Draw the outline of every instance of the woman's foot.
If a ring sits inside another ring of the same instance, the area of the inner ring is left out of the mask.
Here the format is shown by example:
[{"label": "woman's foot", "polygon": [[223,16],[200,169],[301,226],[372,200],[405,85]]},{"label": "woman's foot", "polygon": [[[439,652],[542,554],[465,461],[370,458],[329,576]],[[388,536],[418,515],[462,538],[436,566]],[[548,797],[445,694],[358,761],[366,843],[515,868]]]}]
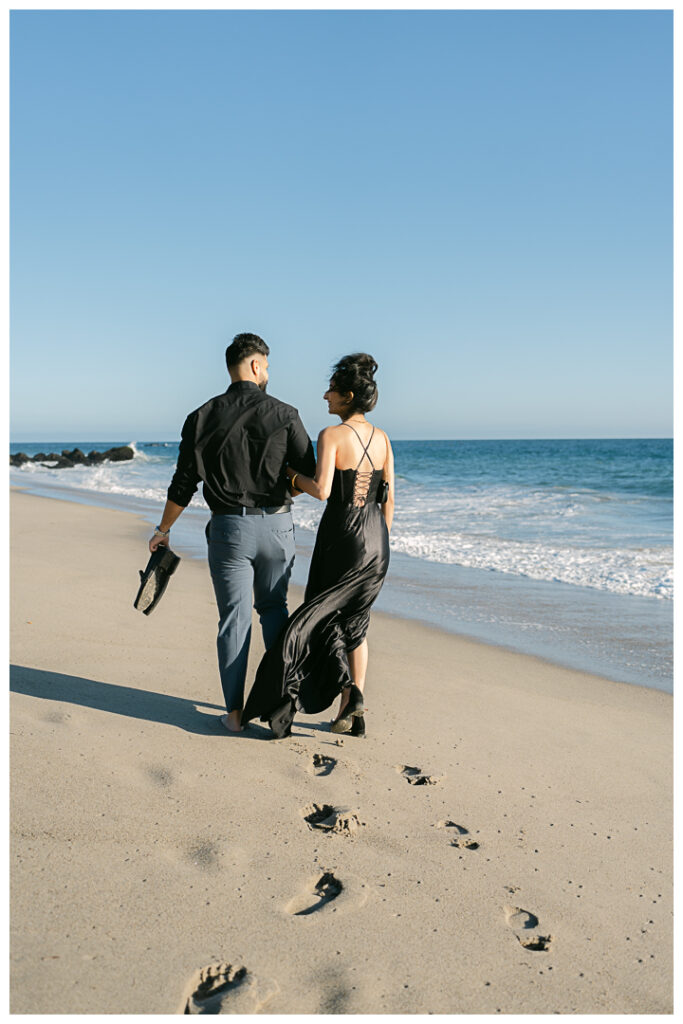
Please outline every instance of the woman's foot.
[{"label": "woman's foot", "polygon": [[356,717],[362,717],[364,710],[363,692],[354,684],[350,688],[345,688],[342,692],[342,701],[338,717],[331,723],[330,728],[333,733],[346,733],[351,731],[353,722]]}]

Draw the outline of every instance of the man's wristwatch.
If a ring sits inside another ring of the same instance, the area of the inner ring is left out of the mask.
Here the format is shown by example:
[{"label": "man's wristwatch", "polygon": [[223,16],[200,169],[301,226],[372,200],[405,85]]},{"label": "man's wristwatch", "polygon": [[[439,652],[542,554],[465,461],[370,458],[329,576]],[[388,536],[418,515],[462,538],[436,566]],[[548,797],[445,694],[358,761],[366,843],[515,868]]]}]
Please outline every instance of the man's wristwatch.
[{"label": "man's wristwatch", "polygon": [[155,528],[153,536],[166,537],[170,534],[170,528],[166,531],[162,531],[158,525]]}]

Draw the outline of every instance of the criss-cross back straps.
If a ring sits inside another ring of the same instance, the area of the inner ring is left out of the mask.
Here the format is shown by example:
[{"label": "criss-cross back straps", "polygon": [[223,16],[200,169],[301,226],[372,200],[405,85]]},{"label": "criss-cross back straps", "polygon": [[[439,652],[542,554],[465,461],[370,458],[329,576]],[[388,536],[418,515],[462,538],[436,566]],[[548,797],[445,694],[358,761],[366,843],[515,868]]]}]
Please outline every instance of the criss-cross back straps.
[{"label": "criss-cross back straps", "polygon": [[358,433],[352,425],[348,423],[340,424],[349,427],[356,435],[360,443],[363,447],[363,452],[356,468],[356,472],[362,463],[364,458],[367,457],[374,470],[375,468],[368,450],[374,434],[375,430],[374,424],[367,445],[363,445],[362,439]]}]

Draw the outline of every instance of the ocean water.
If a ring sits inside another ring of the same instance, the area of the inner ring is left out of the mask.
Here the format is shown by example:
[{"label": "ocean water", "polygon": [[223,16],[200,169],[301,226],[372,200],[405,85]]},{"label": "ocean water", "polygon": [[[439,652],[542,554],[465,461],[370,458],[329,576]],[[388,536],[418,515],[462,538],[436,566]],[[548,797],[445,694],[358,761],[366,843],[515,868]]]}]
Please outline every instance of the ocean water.
[{"label": "ocean water", "polygon": [[[673,506],[673,442],[669,439],[611,440],[451,441],[395,441],[397,504],[392,540],[392,567],[377,607],[620,681],[672,690]],[[11,483],[37,493],[133,510],[157,522],[177,456],[176,443],[135,441],[133,461],[59,470],[30,464],[9,471]],[[173,531],[175,547],[197,557],[206,557],[202,530],[209,512],[199,491]],[[303,583],[322,505],[304,495],[293,506],[299,553],[294,579]],[[76,443],[44,442],[40,444],[12,444],[9,452],[58,452]],[[128,442],[78,443],[85,452]]]}]

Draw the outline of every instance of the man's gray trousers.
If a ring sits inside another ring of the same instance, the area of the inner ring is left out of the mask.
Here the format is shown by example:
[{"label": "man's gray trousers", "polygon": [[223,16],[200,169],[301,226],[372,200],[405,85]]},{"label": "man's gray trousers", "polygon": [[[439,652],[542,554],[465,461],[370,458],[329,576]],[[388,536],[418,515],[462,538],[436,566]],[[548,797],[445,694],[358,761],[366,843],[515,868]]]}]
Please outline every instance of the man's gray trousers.
[{"label": "man's gray trousers", "polygon": [[219,612],[217,647],[220,677],[228,713],[243,708],[244,688],[251,632],[252,590],[254,607],[259,615],[266,650],[273,645],[288,617],[287,590],[295,554],[294,531],[291,512],[270,514],[243,515],[235,514],[214,514],[207,526],[208,560]]}]

